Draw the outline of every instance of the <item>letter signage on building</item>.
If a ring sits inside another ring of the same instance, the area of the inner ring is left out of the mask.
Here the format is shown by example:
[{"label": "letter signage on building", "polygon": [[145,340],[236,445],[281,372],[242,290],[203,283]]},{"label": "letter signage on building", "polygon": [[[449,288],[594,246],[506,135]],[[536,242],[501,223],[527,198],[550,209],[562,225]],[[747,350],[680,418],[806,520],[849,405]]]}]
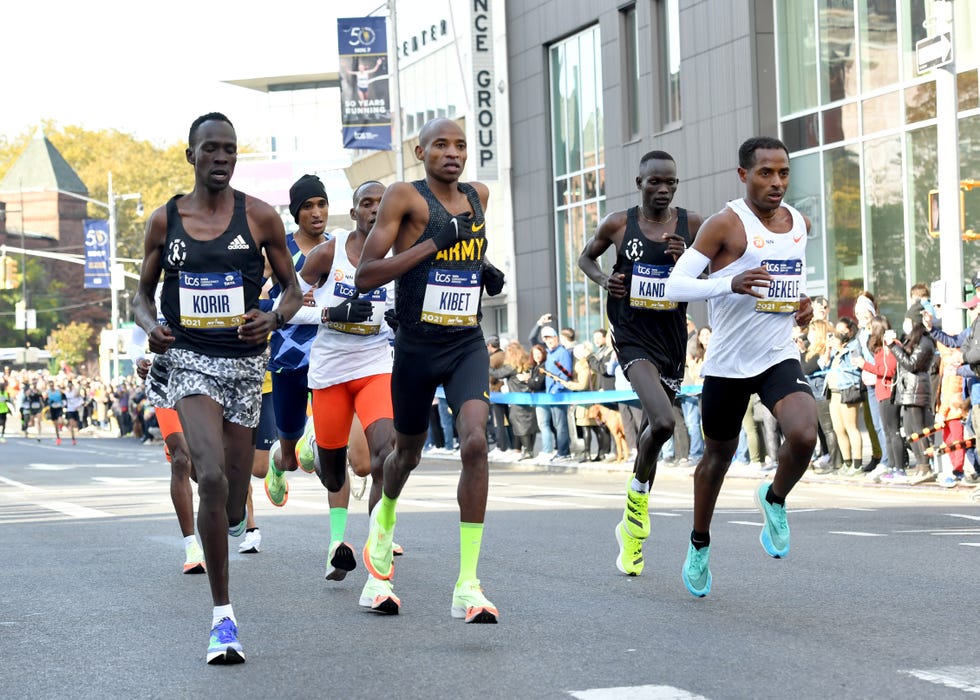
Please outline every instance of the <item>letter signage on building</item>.
[{"label": "letter signage on building", "polygon": [[386,21],[385,17],[338,18],[339,73],[341,88],[341,105],[344,148],[391,150],[392,130],[389,90]]},{"label": "letter signage on building", "polygon": [[496,120],[496,82],[494,78],[494,61],[491,0],[471,0],[472,62],[474,99],[475,139],[476,143],[469,146],[470,159],[475,157],[477,162],[476,178],[481,181],[498,181],[498,138]]}]

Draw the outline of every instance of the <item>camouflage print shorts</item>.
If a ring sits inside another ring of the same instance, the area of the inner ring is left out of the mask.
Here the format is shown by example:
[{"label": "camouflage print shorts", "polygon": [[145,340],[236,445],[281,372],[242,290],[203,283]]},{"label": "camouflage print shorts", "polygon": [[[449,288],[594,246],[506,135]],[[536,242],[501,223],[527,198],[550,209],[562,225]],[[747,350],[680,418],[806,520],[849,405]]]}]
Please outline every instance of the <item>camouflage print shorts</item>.
[{"label": "camouflage print shorts", "polygon": [[174,408],[169,398],[168,391],[169,376],[172,364],[171,356],[167,353],[154,356],[144,384],[146,396],[152,405],[159,408]]},{"label": "camouflage print shorts", "polygon": [[184,349],[171,348],[168,352],[172,362],[168,386],[168,399],[175,405],[182,398],[193,395],[206,395],[224,408],[223,416],[225,420],[250,428],[255,428],[259,422],[262,401],[261,396],[262,385],[269,358],[268,351],[253,357],[212,357]]}]

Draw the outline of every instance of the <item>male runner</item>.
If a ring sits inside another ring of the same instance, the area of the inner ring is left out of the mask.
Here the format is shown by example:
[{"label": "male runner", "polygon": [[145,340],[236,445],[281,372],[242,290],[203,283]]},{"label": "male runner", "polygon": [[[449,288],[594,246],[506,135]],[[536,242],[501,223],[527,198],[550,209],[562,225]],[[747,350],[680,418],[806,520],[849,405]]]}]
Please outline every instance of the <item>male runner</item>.
[{"label": "male runner", "polygon": [[[330,508],[330,536],[326,580],[343,580],[356,566],[354,553],[350,545],[343,541],[347,522],[350,487],[346,478],[348,443],[355,412],[364,428],[370,453],[372,485],[369,501],[369,513],[381,498],[383,463],[394,447],[391,398],[391,374],[392,360],[384,314],[393,302],[394,285],[389,283],[358,297],[354,285],[354,274],[385,189],[381,182],[369,181],[354,190],[350,214],[356,225],[352,232],[335,231],[332,239],[311,251],[300,273],[301,288],[313,288],[321,324],[311,347],[309,381],[313,394],[313,417],[318,457],[315,463],[320,480],[327,489]],[[401,603],[392,591],[390,581],[369,575],[359,601],[361,605],[386,614],[397,614]],[[296,316],[307,313],[305,308]]]},{"label": "male runner", "polygon": [[[272,504],[279,507],[285,505],[288,495],[288,482],[285,477],[285,471],[295,471],[299,465],[295,449],[307,424],[307,410],[309,402],[308,375],[310,348],[317,331],[317,325],[293,321],[274,332],[270,342],[270,359],[269,370],[272,374],[272,394],[279,440],[270,449],[269,468],[265,478],[265,490]],[[329,209],[327,194],[324,185],[316,175],[302,175],[291,187],[289,209],[299,227],[295,233],[287,234],[286,241],[296,273],[302,269],[311,250],[328,239],[325,233]],[[273,299],[279,296],[280,286],[277,282],[269,293]]]},{"label": "male runner", "polygon": [[[805,249],[810,220],[782,201],[789,183],[790,169],[788,150],[775,138],[755,137],[740,146],[738,174],[745,187],[745,198],[729,202],[725,209],[706,220],[691,248],[678,260],[667,282],[667,297],[681,302],[708,298],[712,331],[711,348],[703,367],[702,420],[706,448],[694,474],[694,528],[682,574],[685,587],[698,598],[709,594],[712,579],[708,564],[710,539],[709,529],[717,498],[738,442],[741,420],[753,392],[775,416],[785,438],[777,454],[777,467],[772,483],[762,482],[755,491],[755,501],[764,518],[760,540],[766,553],[778,559],[789,553],[789,529],[786,519],[785,498],[807,469],[817,437],[817,406],[802,370],[792,332],[794,324],[806,327],[813,316],[809,298],[802,294],[805,284]],[[707,266],[711,272],[706,279],[698,279]]]},{"label": "male runner", "polygon": [[[625,512],[614,532],[620,549],[615,565],[623,573],[635,576],[641,573],[644,565],[642,543],[651,534],[648,501],[662,445],[673,435],[675,424],[672,403],[683,379],[687,339],[685,303],[672,302],[664,293],[664,283],[675,262],[695,236],[702,223],[701,217],[682,208],[670,206],[679,182],[674,159],[664,151],[652,151],[641,157],[636,183],[640,196],[640,205],[605,216],[579,258],[579,265],[588,277],[608,291],[607,312],[613,331],[613,344],[619,363],[639,398],[646,424],[639,435],[632,479],[627,487]],[[611,246],[615,246],[617,257],[611,274],[605,275],[597,260]]]},{"label": "male runner", "polygon": [[[136,303],[137,321],[147,332],[151,352],[169,352],[172,362],[168,383],[169,397],[177,409],[199,485],[198,528],[202,538],[214,607],[207,663],[240,663],[245,660],[228,591],[228,541],[225,533],[240,537],[246,529],[245,505],[254,452],[253,429],[258,425],[262,382],[268,359],[266,351],[268,335],[299,309],[301,296],[286,244],[283,224],[272,206],[228,187],[237,161],[237,136],[229,119],[216,111],[196,118],[190,127],[186,160],[194,167],[195,185],[190,195],[178,195],[152,213],[146,228],[144,257]],[[263,312],[257,309],[266,258],[282,287],[282,299],[277,311]],[[162,310],[168,324],[159,325],[153,292],[163,272]]]},{"label": "male runner", "polygon": [[452,597],[451,615],[471,623],[497,623],[498,610],[482,593],[477,573],[488,489],[487,443],[486,430],[489,408],[489,361],[480,323],[483,286],[493,295],[503,290],[503,274],[487,263],[484,210],[490,193],[484,183],[460,183],[467,156],[465,132],[452,120],[439,118],[423,125],[414,154],[424,165],[425,179],[413,182],[396,182],[385,191],[374,226],[364,246],[355,277],[357,292],[366,293],[396,279],[396,334],[391,388],[396,436],[395,449],[385,461],[383,497],[372,511],[370,533],[362,555],[368,571],[377,578],[390,581],[393,575],[392,548],[396,502],[409,475],[418,464],[427,435],[429,411],[437,386],[441,384],[456,420],[462,468],[457,494],[460,511],[460,571]]}]

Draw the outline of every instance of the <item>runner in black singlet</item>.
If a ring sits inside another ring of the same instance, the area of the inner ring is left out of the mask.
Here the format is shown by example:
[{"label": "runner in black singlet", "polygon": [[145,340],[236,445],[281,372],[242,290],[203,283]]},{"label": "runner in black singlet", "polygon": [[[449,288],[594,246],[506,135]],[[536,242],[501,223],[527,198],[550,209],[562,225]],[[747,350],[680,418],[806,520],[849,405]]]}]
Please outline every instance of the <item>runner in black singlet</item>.
[{"label": "runner in black singlet", "polygon": [[[633,477],[627,487],[625,514],[614,530],[620,550],[616,563],[618,570],[629,575],[639,575],[643,568],[642,544],[650,533],[648,506],[649,492],[656,473],[657,458],[664,443],[674,434],[674,416],[671,403],[683,377],[686,348],[686,305],[669,301],[664,292],[666,280],[676,260],[696,234],[702,222],[700,215],[670,205],[678,184],[676,165],[670,154],[653,150],[641,158],[636,183],[641,199],[639,206],[607,215],[581,253],[578,264],[588,277],[608,291],[607,314],[612,327],[613,343],[620,365],[638,396],[644,413],[644,425],[639,436]],[[611,246],[615,247],[617,258],[611,274],[607,275],[598,264],[598,258]]]},{"label": "runner in black singlet", "polygon": [[364,550],[364,563],[373,577],[390,583],[392,572],[392,543],[396,501],[409,475],[419,462],[427,434],[429,409],[438,384],[442,384],[456,420],[462,466],[458,496],[460,511],[460,570],[451,602],[451,616],[479,623],[497,623],[498,611],[483,595],[476,575],[488,489],[486,424],[489,410],[489,361],[480,324],[480,298],[485,287],[490,295],[501,292],[504,276],[486,261],[485,210],[489,194],[485,184],[459,182],[467,160],[465,132],[451,119],[437,119],[424,124],[414,153],[425,167],[426,179],[412,183],[397,182],[385,191],[374,226],[364,246],[355,277],[356,287],[362,294],[394,279],[397,324],[392,375],[392,398],[396,444],[384,465],[382,501],[372,510],[370,535]]},{"label": "runner in black singlet", "polygon": [[[198,519],[214,606],[207,658],[208,663],[242,663],[244,656],[228,591],[228,535],[241,536],[246,530],[245,505],[254,452],[253,432],[259,421],[262,381],[267,366],[267,337],[297,311],[302,299],[285,240],[284,226],[276,211],[267,204],[229,187],[237,159],[237,138],[230,120],[218,112],[198,117],[190,127],[186,159],[194,167],[195,185],[190,194],[175,197],[152,213],[146,227],[143,262],[136,302],[136,321],[147,333],[151,352],[168,354],[173,364],[167,380],[169,399],[174,402],[198,479],[199,507]],[[284,290],[276,311],[262,312],[258,307],[265,261],[263,252]],[[166,324],[160,324],[154,294],[162,272],[164,276],[161,305]]]}]

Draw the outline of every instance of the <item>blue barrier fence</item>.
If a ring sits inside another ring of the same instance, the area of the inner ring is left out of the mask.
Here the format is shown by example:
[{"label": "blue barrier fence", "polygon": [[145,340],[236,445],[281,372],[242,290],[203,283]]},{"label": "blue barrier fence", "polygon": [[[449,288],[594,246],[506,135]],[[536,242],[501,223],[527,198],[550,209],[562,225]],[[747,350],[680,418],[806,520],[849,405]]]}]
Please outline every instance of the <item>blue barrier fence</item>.
[{"label": "blue barrier fence", "polygon": [[[638,395],[633,390],[608,390],[604,391],[566,391],[555,393],[537,392],[533,393],[523,392],[490,392],[490,402],[498,404],[542,406],[600,404],[638,402]],[[695,395],[701,391],[699,386],[684,386],[677,395]],[[445,398],[443,388],[439,387],[436,392],[436,397]]]}]

